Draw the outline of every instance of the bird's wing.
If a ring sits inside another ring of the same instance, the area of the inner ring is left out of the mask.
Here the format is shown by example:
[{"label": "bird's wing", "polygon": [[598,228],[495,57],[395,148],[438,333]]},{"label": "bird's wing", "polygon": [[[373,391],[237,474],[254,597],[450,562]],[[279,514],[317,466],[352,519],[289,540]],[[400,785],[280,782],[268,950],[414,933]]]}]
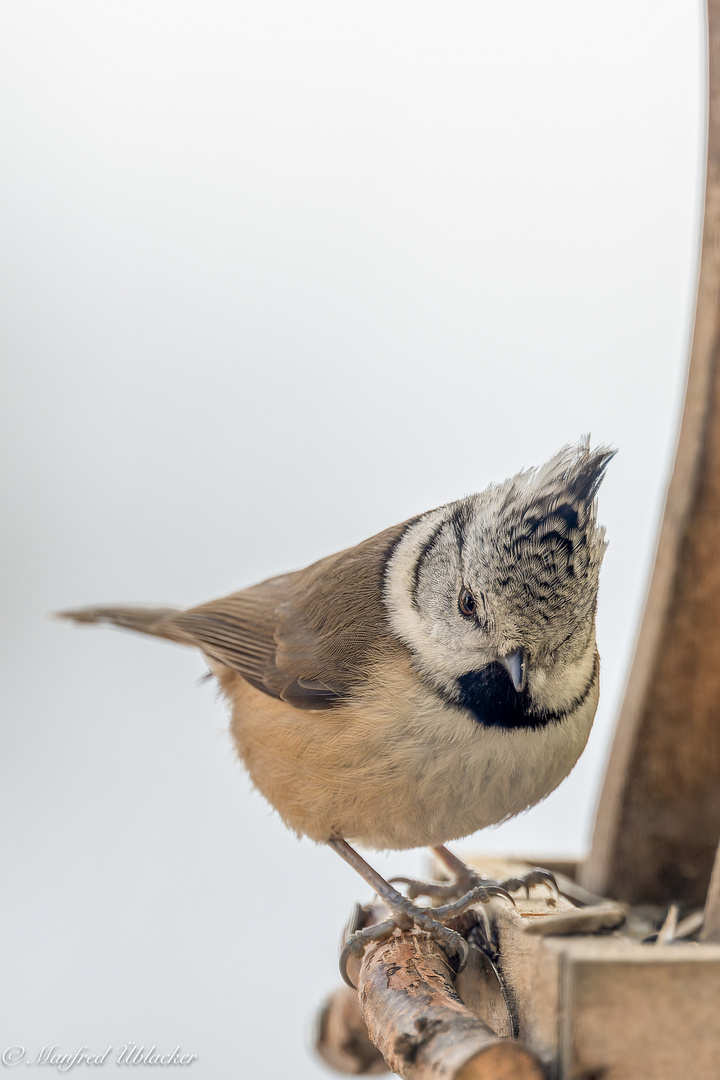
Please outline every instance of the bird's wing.
[{"label": "bird's wing", "polygon": [[388,557],[407,526],[407,522],[380,533],[354,547],[327,557],[301,571],[266,580],[258,585],[185,611],[173,613],[161,621],[166,636],[176,636],[236,671],[257,688],[302,709],[330,708],[367,674],[367,669],[382,642],[391,639],[382,597],[384,570]]},{"label": "bird's wing", "polygon": [[288,582],[295,575],[283,575],[229,595],[183,611],[174,612],[165,622],[167,629],[178,633],[184,641],[199,648],[206,654],[238,672],[256,687],[274,696],[281,696],[275,687],[275,657],[277,647],[275,637],[277,607],[287,594]]}]

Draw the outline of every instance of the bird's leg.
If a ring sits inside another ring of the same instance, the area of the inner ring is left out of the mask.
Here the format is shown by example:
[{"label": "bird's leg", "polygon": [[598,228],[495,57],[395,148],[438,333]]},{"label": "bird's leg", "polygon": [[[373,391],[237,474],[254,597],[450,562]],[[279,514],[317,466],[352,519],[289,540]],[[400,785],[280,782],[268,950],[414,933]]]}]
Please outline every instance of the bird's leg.
[{"label": "bird's leg", "polygon": [[408,898],[413,899],[419,896],[426,896],[432,899],[460,898],[479,886],[498,886],[511,893],[523,888],[529,895],[529,887],[544,883],[555,897],[560,894],[553,874],[540,868],[534,868],[523,876],[511,878],[498,882],[485,878],[467,865],[442,844],[430,849],[451,874],[453,879],[450,883],[427,882],[398,877],[391,880],[406,885]]},{"label": "bird's leg", "polygon": [[494,896],[502,896],[512,902],[512,898],[505,889],[492,883],[479,883],[453,903],[431,909],[419,907],[399,892],[375,870],[343,839],[333,838],[327,842],[346,862],[354,868],[375,891],[392,913],[390,918],[368,928],[360,927],[361,919],[357,916],[349,928],[349,934],[341,954],[340,969],[344,980],[352,986],[345,969],[350,956],[362,957],[366,943],[387,939],[397,929],[406,930],[414,927],[427,933],[457,960],[460,970],[464,967],[468,956],[468,944],[461,935],[444,924],[462,913],[473,904],[487,902]]},{"label": "bird's leg", "polygon": [[429,848],[437,858],[451,874],[452,880],[448,882],[431,882],[403,877],[395,877],[390,880],[406,886],[406,894],[411,900],[422,895],[435,900],[459,898],[483,881],[479,874],[464,863],[447,848],[443,844]]},{"label": "bird's leg", "polygon": [[[490,884],[490,881],[469,867],[442,844],[431,849],[437,857],[454,876],[457,889],[468,891],[479,884]],[[525,874],[520,876],[506,879],[501,882],[494,882],[509,892],[514,892],[524,888],[528,896],[530,887],[545,884],[555,898],[559,895],[558,885],[552,873],[539,867],[534,867]]]},{"label": "bird's leg", "polygon": [[391,918],[368,928],[356,928],[360,922],[361,912],[357,912],[349,928],[349,934],[340,957],[340,971],[345,982],[352,986],[346,968],[350,956],[361,958],[367,943],[383,940],[392,935],[396,928],[409,929],[414,925],[428,932],[458,960],[461,969],[467,961],[468,945],[461,936],[428,916],[427,912],[418,907],[396,890],[344,840],[332,838],[327,842],[339,855],[355,869],[374,890],[393,914]]},{"label": "bird's leg", "polygon": [[443,844],[430,848],[434,854],[450,873],[454,879],[454,888],[459,892],[464,892],[476,885],[481,880],[480,876],[462,861]]}]

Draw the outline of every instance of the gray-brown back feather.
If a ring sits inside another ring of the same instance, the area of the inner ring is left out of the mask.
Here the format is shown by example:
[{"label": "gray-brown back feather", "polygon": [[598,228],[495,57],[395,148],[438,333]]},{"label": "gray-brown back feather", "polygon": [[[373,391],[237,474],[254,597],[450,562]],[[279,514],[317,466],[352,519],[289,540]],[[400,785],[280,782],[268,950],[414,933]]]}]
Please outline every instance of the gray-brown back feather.
[{"label": "gray-brown back feather", "polygon": [[329,707],[366,676],[368,663],[380,643],[391,637],[382,595],[382,580],[388,556],[408,524],[402,522],[351,548],[327,557],[302,570],[276,577],[238,592],[189,609],[100,607],[60,613],[79,623],[106,623],[194,646],[234,670],[258,688],[299,708],[318,709]]},{"label": "gray-brown back feather", "polygon": [[67,619],[80,624],[108,624],[137,632],[168,639],[173,641],[187,643],[172,627],[168,621],[179,609],[167,607],[132,607],[107,605],[103,606],[70,610],[57,613],[58,618]]}]

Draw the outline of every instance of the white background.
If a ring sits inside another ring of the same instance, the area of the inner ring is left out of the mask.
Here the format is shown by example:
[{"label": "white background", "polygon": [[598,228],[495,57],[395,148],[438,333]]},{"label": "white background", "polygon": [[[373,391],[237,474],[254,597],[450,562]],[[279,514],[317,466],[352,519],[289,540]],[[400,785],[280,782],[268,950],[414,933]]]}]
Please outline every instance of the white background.
[{"label": "white background", "polygon": [[[5,0],[0,11],[3,410],[2,883],[0,1043],[25,1045],[30,1056],[53,1042],[65,1052],[135,1042],[198,1053],[191,1075],[214,1080],[323,1074],[306,1049],[314,1006],[336,982],[337,941],[352,902],[368,890],[333,853],[292,837],[249,785],[230,748],[223,716],[198,655],[145,639],[47,621],[51,610],[99,602],[196,603],[310,561],[407,517],[535,464],[584,432],[620,448],[600,495],[609,540],[598,616],[604,692],[589,750],[568,781],[541,806],[503,828],[467,842],[474,849],[572,855],[584,852],[646,582],[680,412],[695,286],[702,186],[704,57],[701,5],[683,0],[428,2],[424,0],[122,0]],[[387,872],[421,869],[419,852],[376,859]]]}]

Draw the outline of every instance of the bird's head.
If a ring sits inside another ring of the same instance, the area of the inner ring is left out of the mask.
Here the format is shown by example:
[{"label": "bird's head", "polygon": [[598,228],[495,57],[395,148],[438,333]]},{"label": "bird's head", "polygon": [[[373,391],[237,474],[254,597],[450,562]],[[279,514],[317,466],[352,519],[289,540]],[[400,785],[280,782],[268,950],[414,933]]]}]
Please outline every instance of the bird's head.
[{"label": "bird's head", "polygon": [[571,709],[596,678],[595,619],[599,572],[606,545],[603,530],[596,522],[596,494],[613,451],[584,444],[565,448],[539,469],[522,472],[501,484],[424,514],[407,529],[387,565],[385,599],[393,630],[410,651],[415,667],[445,699],[470,710],[481,723],[510,727],[541,725]]}]

